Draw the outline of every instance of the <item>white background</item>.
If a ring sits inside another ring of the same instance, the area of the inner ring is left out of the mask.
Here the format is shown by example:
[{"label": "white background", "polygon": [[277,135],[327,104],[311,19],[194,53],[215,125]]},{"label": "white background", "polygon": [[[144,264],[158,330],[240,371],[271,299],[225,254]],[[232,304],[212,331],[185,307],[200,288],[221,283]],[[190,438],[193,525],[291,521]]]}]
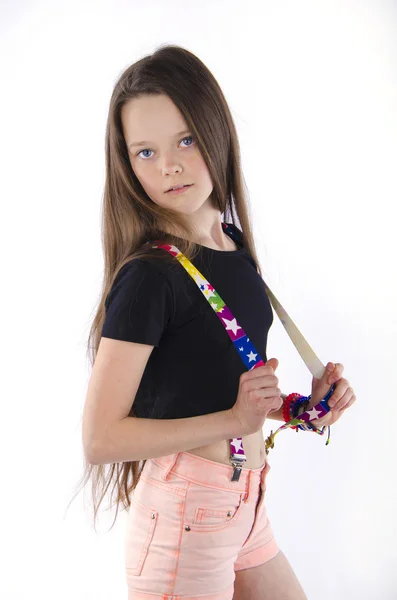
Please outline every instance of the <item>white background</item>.
[{"label": "white background", "polygon": [[[1,91],[1,205],[2,423],[0,440],[2,464],[0,597],[6,599],[125,600],[123,537],[126,512],[120,512],[115,527],[109,532],[114,517],[102,502],[97,532],[93,530],[89,485],[65,511],[83,470],[81,420],[89,374],[86,341],[99,296],[103,265],[100,238],[100,210],[104,179],[104,134],[110,95],[118,75],[130,64],[165,43],[178,43],[196,54],[211,70],[223,89],[237,124],[257,246],[266,281],[323,362],[341,362],[358,400],[331,429],[331,444],[325,447],[325,437],[289,431],[280,433],[268,459],[272,467],[268,481],[267,508],[279,543],[291,563],[310,600],[391,600],[397,598],[396,388],[397,296],[396,276],[397,126],[397,7],[395,1],[209,1],[7,1],[2,0],[0,21]],[[310,393],[312,378],[276,315],[268,340],[268,356],[280,359],[277,375],[283,392]],[[267,434],[281,422],[267,421],[263,430]]]}]

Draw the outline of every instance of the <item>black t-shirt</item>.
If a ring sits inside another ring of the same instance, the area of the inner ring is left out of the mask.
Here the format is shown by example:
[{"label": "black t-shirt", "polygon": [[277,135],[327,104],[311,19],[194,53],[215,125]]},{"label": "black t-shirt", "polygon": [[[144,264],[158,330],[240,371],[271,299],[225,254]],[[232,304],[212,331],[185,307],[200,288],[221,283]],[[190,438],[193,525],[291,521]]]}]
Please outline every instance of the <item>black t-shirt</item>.
[{"label": "black t-shirt", "polygon": [[[154,345],[133,404],[133,409],[137,417],[170,419],[202,415],[232,408],[236,401],[240,377],[247,369],[218,317],[192,278],[175,258],[176,268],[157,258],[153,260],[134,259],[120,270],[105,303],[106,315],[102,330],[102,337]],[[266,349],[268,332],[273,322],[272,308],[265,290],[264,282],[256,269],[254,260],[242,243],[242,232],[231,223],[231,227],[238,235],[238,251],[221,251],[201,246],[199,253],[192,262],[219,294],[253,343],[263,360],[267,362]],[[156,257],[166,250],[157,248],[152,250]]]}]

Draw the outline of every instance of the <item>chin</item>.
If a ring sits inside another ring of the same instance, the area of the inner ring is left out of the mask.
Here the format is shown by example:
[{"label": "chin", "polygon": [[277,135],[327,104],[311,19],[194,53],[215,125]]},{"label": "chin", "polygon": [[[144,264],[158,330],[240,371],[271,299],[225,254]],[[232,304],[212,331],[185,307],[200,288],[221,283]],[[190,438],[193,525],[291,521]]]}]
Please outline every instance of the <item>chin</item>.
[{"label": "chin", "polygon": [[187,201],[181,198],[180,200],[174,198],[174,202],[167,202],[166,204],[162,203],[161,205],[165,208],[168,208],[188,215],[193,214],[202,208],[205,202],[197,202]]}]

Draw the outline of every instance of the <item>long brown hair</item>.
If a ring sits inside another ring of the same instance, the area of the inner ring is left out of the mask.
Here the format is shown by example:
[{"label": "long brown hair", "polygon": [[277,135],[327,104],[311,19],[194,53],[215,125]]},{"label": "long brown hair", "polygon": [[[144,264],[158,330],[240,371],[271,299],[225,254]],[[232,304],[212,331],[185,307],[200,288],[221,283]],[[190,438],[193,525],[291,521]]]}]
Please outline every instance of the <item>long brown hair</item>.
[{"label": "long brown hair", "polygon": [[[236,224],[243,231],[243,243],[256,263],[259,274],[262,274],[255,248],[250,222],[246,187],[242,171],[238,138],[229,107],[218,83],[208,68],[191,52],[177,45],[160,45],[153,54],[143,57],[123,71],[116,82],[110,101],[105,138],[106,168],[102,216],[102,241],[104,256],[104,275],[99,304],[90,329],[87,348],[92,369],[98,350],[105,313],[105,300],[120,269],[128,262],[137,258],[152,258],[147,241],[159,239],[176,246],[192,261],[199,247],[190,240],[198,239],[196,230],[182,213],[159,206],[148,197],[132,169],[122,128],[121,109],[128,100],[145,95],[165,94],[172,100],[185,119],[196,140],[211,177],[213,188],[210,200],[211,205],[223,214],[225,222]],[[125,462],[102,465],[89,464],[84,454],[85,469],[77,493],[91,479],[94,510],[94,528],[99,507],[112,481],[110,502],[116,487],[116,498],[109,508],[117,504],[116,519],[120,502],[126,509],[131,503],[129,496],[137,484],[145,461]],[[175,261],[174,257],[164,252],[164,260]],[[166,233],[176,228],[182,237]],[[135,416],[132,409],[129,414]]]}]

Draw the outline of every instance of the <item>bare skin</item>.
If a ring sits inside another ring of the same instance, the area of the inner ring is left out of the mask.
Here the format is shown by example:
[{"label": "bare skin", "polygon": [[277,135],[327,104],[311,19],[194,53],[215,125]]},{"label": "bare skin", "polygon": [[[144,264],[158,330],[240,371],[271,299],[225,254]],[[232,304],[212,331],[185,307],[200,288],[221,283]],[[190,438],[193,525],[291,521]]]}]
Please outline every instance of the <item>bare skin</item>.
[{"label": "bare skin", "polygon": [[[242,437],[244,450],[247,460],[244,464],[244,469],[254,469],[262,467],[265,462],[265,448],[263,434],[261,430],[250,435]],[[213,461],[228,465],[230,466],[230,448],[228,440],[222,440],[222,441],[209,445],[189,450],[189,453],[191,453]]]},{"label": "bare skin", "polygon": [[304,591],[294,571],[285,554],[280,550],[276,556],[270,560],[256,567],[241,570],[236,572],[236,578],[234,584],[234,591],[233,600],[307,600],[307,596]]}]

